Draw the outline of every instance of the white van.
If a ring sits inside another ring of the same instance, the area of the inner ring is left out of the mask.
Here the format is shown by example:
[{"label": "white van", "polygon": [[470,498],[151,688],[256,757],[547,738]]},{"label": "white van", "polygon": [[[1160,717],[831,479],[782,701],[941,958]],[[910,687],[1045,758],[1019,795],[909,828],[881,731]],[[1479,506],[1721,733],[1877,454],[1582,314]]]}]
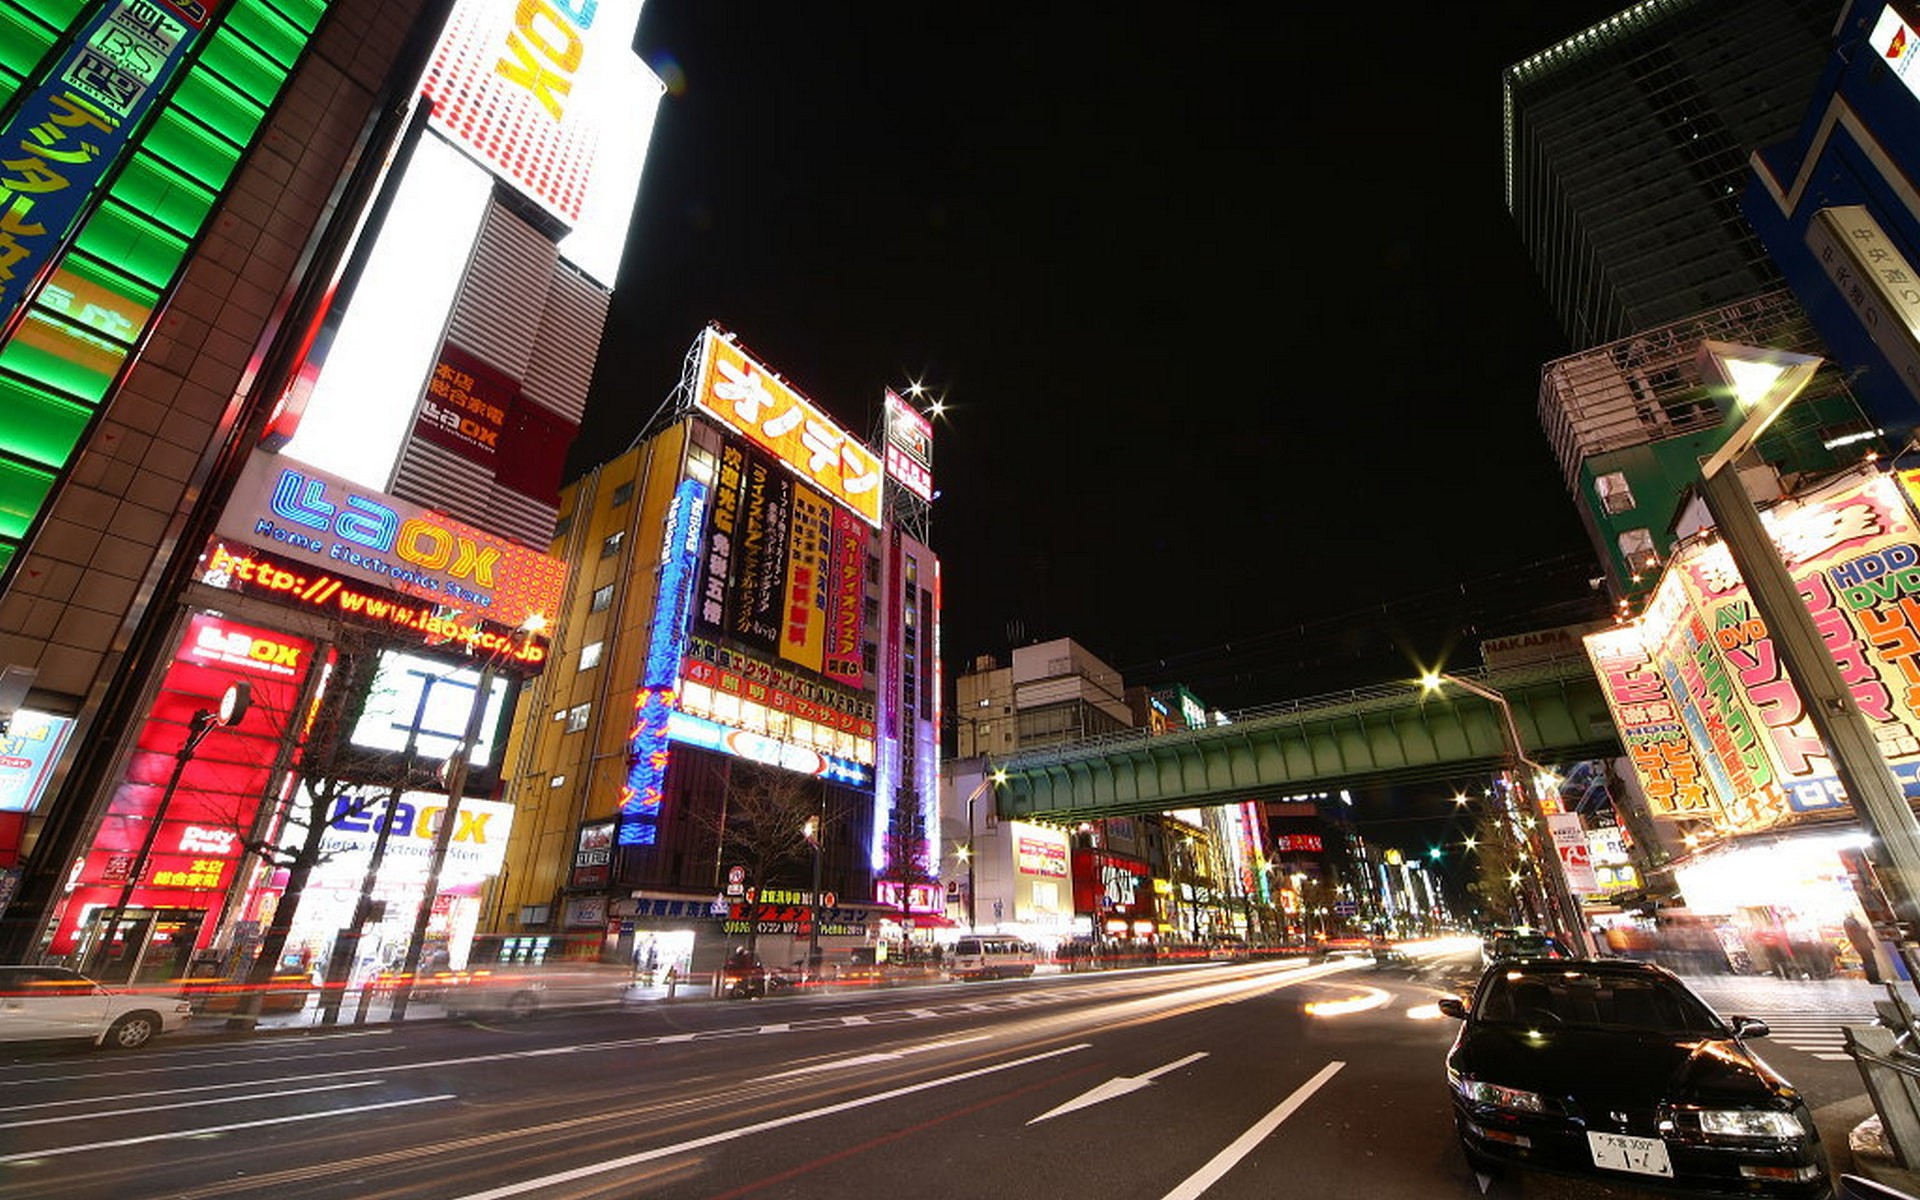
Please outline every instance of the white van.
[{"label": "white van", "polygon": [[968,935],[955,940],[949,952],[949,971],[954,978],[999,978],[1017,976],[1031,976],[1034,972],[1037,956],[1033,946],[1019,938],[1003,935]]}]

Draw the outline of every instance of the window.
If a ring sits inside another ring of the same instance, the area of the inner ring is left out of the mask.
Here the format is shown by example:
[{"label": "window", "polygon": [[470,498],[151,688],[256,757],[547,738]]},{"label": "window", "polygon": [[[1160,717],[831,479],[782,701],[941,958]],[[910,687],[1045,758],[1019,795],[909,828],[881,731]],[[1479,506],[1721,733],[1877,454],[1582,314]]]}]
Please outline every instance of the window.
[{"label": "window", "polygon": [[600,557],[604,559],[619,554],[624,538],[624,530],[608,536],[603,540]]},{"label": "window", "polygon": [[630,503],[635,485],[630,481],[619,485],[612,491],[609,508],[618,508]]},{"label": "window", "polygon": [[578,669],[580,672],[592,669],[598,665],[601,659],[603,645],[603,641],[595,641],[582,648]]},{"label": "window", "polygon": [[1623,560],[1634,572],[1643,571],[1658,566],[1660,560],[1653,537],[1649,529],[1642,528],[1625,531],[1618,536],[1618,544]]},{"label": "window", "polygon": [[1605,512],[1611,515],[1631,511],[1637,506],[1624,472],[1613,472],[1596,478],[1595,488]]},{"label": "window", "polygon": [[567,777],[563,774],[550,776],[549,787],[553,789],[557,789],[565,785]]},{"label": "window", "polygon": [[566,711],[566,725],[565,732],[569,733],[578,732],[584,730],[588,723],[591,707],[590,703],[576,706]]},{"label": "window", "polygon": [[595,590],[592,595],[590,607],[590,611],[595,612],[603,611],[609,608],[613,599],[614,585],[608,584]]},{"label": "window", "polygon": [[572,525],[573,513],[566,513],[557,518],[551,540],[558,540],[565,537]]}]

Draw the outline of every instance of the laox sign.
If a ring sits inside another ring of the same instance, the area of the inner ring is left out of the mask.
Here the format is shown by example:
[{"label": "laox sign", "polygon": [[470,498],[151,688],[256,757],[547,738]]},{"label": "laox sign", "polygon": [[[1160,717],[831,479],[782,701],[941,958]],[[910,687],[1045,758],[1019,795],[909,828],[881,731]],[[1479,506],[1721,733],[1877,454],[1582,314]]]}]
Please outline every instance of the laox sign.
[{"label": "laox sign", "polygon": [[599,0],[574,0],[570,3],[553,3],[549,0],[521,0],[516,9],[513,29],[506,38],[510,57],[502,57],[494,68],[502,77],[525,88],[558,122],[565,117],[563,98],[570,94],[574,75],[583,60],[585,44],[582,34],[592,27]]},{"label": "laox sign", "polygon": [[331,534],[379,553],[391,553],[428,571],[446,570],[453,578],[471,577],[478,586],[495,588],[494,566],[502,554],[497,547],[482,547],[464,535],[419,518],[402,519],[394,509],[368,496],[345,491],[338,503],[328,498],[328,481],[283,468],[273,488],[270,504],[273,513],[289,522]]}]

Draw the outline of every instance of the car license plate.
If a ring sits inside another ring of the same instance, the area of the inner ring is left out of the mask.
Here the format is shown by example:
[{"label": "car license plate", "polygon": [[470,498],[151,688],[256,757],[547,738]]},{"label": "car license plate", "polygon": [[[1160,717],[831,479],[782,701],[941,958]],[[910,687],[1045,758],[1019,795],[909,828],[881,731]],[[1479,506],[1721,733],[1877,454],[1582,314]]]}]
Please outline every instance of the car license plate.
[{"label": "car license plate", "polygon": [[1588,1132],[1587,1137],[1595,1166],[1671,1178],[1673,1174],[1666,1146],[1662,1140],[1618,1134]]}]

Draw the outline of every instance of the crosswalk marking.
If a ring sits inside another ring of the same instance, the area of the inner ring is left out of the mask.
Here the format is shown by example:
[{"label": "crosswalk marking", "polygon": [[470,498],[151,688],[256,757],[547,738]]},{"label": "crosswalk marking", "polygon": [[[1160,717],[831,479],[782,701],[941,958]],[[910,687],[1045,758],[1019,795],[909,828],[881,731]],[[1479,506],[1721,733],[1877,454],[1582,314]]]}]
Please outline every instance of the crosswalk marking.
[{"label": "crosswalk marking", "polygon": [[1760,1044],[1776,1043],[1807,1054],[1821,1061],[1848,1061],[1852,1058],[1847,1052],[1843,1026],[1870,1024],[1874,1019],[1871,1014],[1853,1015],[1826,1012],[1814,1013],[1755,1013],[1751,1014],[1766,1022],[1771,1033]]}]

